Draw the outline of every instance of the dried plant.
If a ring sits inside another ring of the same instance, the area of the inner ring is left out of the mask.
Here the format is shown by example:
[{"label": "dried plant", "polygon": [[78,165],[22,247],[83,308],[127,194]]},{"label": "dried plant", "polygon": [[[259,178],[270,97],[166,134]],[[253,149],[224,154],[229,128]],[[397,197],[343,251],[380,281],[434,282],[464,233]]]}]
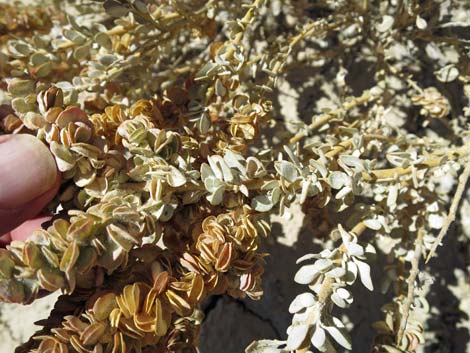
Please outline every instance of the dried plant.
[{"label": "dried plant", "polygon": [[[163,0],[43,1],[30,8],[19,3],[0,5],[0,98],[12,113],[1,120],[2,132],[34,134],[49,147],[63,176],[60,192],[47,208],[55,215],[49,225],[24,242],[15,241],[0,251],[0,297],[3,302],[32,303],[41,292],[64,292],[42,330],[16,351],[40,353],[196,352],[201,321],[200,303],[211,294],[226,294],[238,298],[260,299],[265,256],[259,245],[270,234],[270,214],[281,214],[294,203],[302,204],[307,217],[322,217],[329,224],[321,253],[302,256],[294,281],[310,289],[293,299],[289,310],[294,316],[285,341],[262,340],[251,343],[247,353],[333,351],[340,347],[351,349],[350,337],[335,308],[346,308],[354,301],[350,287],[358,280],[372,292],[378,287],[395,292],[393,301],[383,307],[384,320],[373,324],[377,333],[372,352],[414,352],[423,341],[423,315],[429,306],[419,291],[419,272],[432,276],[432,267],[419,266],[432,257],[456,215],[470,171],[468,132],[470,89],[469,41],[460,29],[469,27],[470,5],[465,1],[293,1]],[[337,98],[334,109],[317,110],[294,124],[284,119],[277,106],[279,82],[307,67],[316,73],[302,79],[329,83]],[[385,286],[371,281],[371,263],[378,256],[388,263],[382,271]],[[459,176],[456,192],[440,187],[443,175]],[[351,82],[358,71],[364,78],[360,86]]]}]

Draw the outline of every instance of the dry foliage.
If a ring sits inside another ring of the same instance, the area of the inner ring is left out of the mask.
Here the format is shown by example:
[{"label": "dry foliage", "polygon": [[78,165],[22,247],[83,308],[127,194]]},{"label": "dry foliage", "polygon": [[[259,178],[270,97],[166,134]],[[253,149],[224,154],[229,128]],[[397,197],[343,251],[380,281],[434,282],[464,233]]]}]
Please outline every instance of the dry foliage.
[{"label": "dry foliage", "polygon": [[[257,300],[263,295],[261,282],[266,255],[258,247],[270,232],[270,214],[281,214],[293,203],[301,203],[312,228],[327,223],[324,251],[299,258],[300,267],[293,281],[306,286],[306,292],[293,299],[289,310],[294,316],[285,341],[259,340],[247,347],[248,353],[335,352],[338,347],[352,349],[348,332],[336,312],[354,302],[349,287],[359,282],[369,290],[395,291],[394,299],[383,308],[384,318],[373,326],[377,333],[372,352],[413,352],[424,342],[422,313],[429,309],[425,299],[419,295],[419,272],[432,276],[432,267],[419,271],[426,258],[431,258],[457,212],[468,176],[468,125],[470,90],[469,29],[470,4],[466,1],[253,0],[157,0],[43,1],[27,7],[18,3],[0,5],[0,96],[7,114],[0,125],[4,133],[31,133],[48,145],[63,176],[60,192],[48,207],[55,219],[25,242],[15,242],[0,251],[0,299],[5,302],[30,303],[42,292],[64,292],[42,330],[16,352],[55,353],[196,352],[202,314],[199,308],[203,299],[216,293]],[[315,111],[294,124],[294,132],[276,107],[279,80],[300,73],[299,68],[309,68],[318,86],[328,82],[339,98],[333,110]],[[388,263],[381,271],[383,283],[372,283],[370,263],[378,256]],[[461,176],[454,198],[449,188],[441,187],[443,176]],[[359,71],[362,89],[352,82]]]}]

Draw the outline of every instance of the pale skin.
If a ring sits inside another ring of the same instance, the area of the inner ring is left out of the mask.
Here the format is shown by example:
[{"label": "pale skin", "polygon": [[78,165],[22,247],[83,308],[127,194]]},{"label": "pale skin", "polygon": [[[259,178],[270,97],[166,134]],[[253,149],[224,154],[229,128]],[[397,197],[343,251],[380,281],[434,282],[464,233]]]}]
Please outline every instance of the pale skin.
[{"label": "pale skin", "polygon": [[44,144],[33,136],[24,134],[16,135],[0,135],[0,245],[5,246],[13,240],[23,240],[29,237],[35,229],[40,228],[42,224],[51,218],[41,213],[44,208],[53,198],[57,193],[60,183],[60,174],[57,170],[53,156]]}]

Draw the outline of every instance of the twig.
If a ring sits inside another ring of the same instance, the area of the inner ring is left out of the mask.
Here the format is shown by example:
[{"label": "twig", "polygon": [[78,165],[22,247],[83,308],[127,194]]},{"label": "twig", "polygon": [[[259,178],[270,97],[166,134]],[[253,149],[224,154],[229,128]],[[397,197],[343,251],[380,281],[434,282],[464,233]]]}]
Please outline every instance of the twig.
[{"label": "twig", "polygon": [[410,308],[413,301],[414,293],[414,284],[416,279],[419,272],[419,262],[422,255],[423,246],[422,246],[424,234],[423,228],[419,228],[418,235],[415,244],[414,256],[411,262],[411,267],[410,274],[407,280],[408,287],[407,288],[407,296],[403,304],[403,313],[400,321],[400,325],[397,334],[396,339],[396,343],[398,347],[401,343],[406,327],[410,312]]},{"label": "twig", "polygon": [[351,137],[350,139],[343,141],[336,146],[331,150],[324,155],[328,158],[332,158],[334,157],[339,153],[340,153],[344,151],[348,148],[353,144],[353,140]]},{"label": "twig", "polygon": [[[369,172],[362,172],[362,180],[369,182],[375,181],[374,182],[380,181],[383,179],[393,178],[409,174],[412,172],[412,166],[404,168],[402,167],[397,167],[393,168],[385,169],[374,170]],[[441,156],[433,156],[416,165],[416,167],[422,166],[426,168],[430,168],[439,166],[446,157],[451,160],[455,160],[455,157],[462,157],[466,156],[470,154],[470,146],[464,144],[464,146],[449,150],[449,151]]]},{"label": "twig", "polygon": [[[343,106],[331,112],[324,115],[320,118],[311,123],[308,127],[309,132],[316,130],[341,114],[354,108],[360,105],[365,104],[378,97],[371,95],[370,91],[366,91],[359,97],[352,100],[348,102]],[[289,145],[297,142],[302,138],[306,136],[306,132],[299,132],[293,137],[289,140]]]},{"label": "twig", "polygon": [[232,45],[228,49],[225,55],[226,60],[231,60],[235,54],[236,48],[241,42],[244,36],[247,25],[251,23],[253,19],[257,14],[257,10],[264,4],[264,0],[255,0],[249,7],[243,18],[238,21],[238,24],[243,24],[242,30],[240,31],[229,41]]},{"label": "twig", "polygon": [[443,239],[453,221],[454,221],[459,203],[462,197],[467,182],[470,176],[470,163],[466,162],[465,169],[459,177],[458,185],[451,204],[449,212],[446,218],[445,222],[432,246],[426,259],[426,264],[434,254],[437,248]]},{"label": "twig", "polygon": [[[332,277],[326,277],[323,282],[321,286],[320,290],[318,294],[318,301],[320,305],[320,312],[319,314],[321,317],[323,308],[327,305],[333,292],[333,285],[335,282]],[[364,222],[362,220],[349,231],[357,236],[360,236],[367,228]],[[317,318],[318,311],[313,311],[305,321],[310,326]],[[308,346],[300,349],[295,350],[296,353],[305,353],[309,352]],[[346,247],[343,243],[339,249],[342,253],[346,252]]]},{"label": "twig", "polygon": [[278,145],[274,150],[278,151],[282,150],[283,146],[287,144],[291,145],[299,141],[310,133],[316,130],[338,116],[356,107],[361,105],[366,104],[380,97],[371,94],[370,91],[365,91],[360,97],[354,98],[343,106],[331,112],[327,113],[323,115],[307,126],[306,131],[301,131],[297,133],[292,137],[288,140],[284,141]]}]

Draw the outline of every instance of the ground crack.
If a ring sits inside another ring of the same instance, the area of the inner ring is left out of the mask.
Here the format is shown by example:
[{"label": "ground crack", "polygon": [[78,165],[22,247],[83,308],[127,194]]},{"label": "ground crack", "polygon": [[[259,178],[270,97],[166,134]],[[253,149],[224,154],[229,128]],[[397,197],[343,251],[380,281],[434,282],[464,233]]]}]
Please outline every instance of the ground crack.
[{"label": "ground crack", "polygon": [[242,310],[254,316],[263,322],[267,323],[271,327],[275,334],[277,339],[281,339],[282,335],[272,321],[272,320],[261,315],[257,312],[250,308],[245,302],[241,300],[228,297],[221,295],[213,295],[203,304],[201,309],[204,313],[204,321],[207,320],[210,314],[216,307],[220,300],[225,299],[238,305],[242,308]]},{"label": "ground crack", "polygon": [[272,321],[272,320],[261,315],[257,312],[252,309],[243,301],[239,299],[234,299],[234,302],[241,306],[243,310],[252,315],[256,317],[260,320],[268,324],[273,330],[276,336],[276,339],[281,339],[282,335]]},{"label": "ground crack", "polygon": [[223,297],[222,295],[214,295],[210,297],[209,297],[207,301],[202,306],[202,310],[204,313],[204,320],[206,320],[209,316],[210,313],[216,308],[217,304]]}]

